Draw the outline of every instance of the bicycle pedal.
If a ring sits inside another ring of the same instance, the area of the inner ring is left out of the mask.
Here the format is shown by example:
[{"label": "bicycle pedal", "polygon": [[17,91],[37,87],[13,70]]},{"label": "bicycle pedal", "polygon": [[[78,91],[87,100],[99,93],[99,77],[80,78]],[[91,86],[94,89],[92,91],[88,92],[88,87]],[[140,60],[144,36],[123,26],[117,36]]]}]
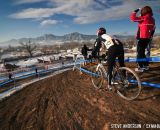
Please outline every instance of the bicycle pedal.
[{"label": "bicycle pedal", "polygon": [[107,88],[109,91],[112,91],[112,86],[110,85],[108,85]]},{"label": "bicycle pedal", "polygon": [[112,90],[113,89],[109,90],[108,88],[106,88],[103,90],[111,92]]}]

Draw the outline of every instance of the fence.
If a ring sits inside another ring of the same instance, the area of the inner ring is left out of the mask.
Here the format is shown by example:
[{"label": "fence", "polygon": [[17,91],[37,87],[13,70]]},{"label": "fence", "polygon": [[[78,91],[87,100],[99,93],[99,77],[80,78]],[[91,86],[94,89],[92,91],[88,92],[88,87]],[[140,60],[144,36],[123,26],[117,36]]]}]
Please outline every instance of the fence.
[{"label": "fence", "polygon": [[[81,67],[83,63],[84,64],[86,62],[90,63],[91,62],[94,60],[88,60],[80,59],[76,59],[75,63],[74,64],[73,70],[76,68],[80,70],[80,73],[82,71],[91,75],[94,74],[92,72]],[[146,61],[151,62],[160,62],[160,57],[151,57],[149,58],[138,59],[134,58],[129,58],[125,59],[125,62],[142,62]],[[141,82],[141,84],[147,86],[156,88],[160,88],[160,84],[158,84],[147,82]],[[77,65],[78,63],[78,67]]]},{"label": "fence", "polygon": [[6,78],[1,78],[0,87],[8,87],[9,85],[16,86],[20,84],[20,82],[25,82],[27,80],[32,80],[33,78],[36,79],[34,78],[39,78],[50,74],[54,72],[55,71],[63,69],[72,67],[74,65],[72,63],[68,64],[55,67],[51,66],[51,65],[46,68],[42,68],[42,66],[32,68],[28,69],[22,69],[24,70],[20,69],[15,71],[9,72],[12,73],[12,76],[8,77],[7,75],[9,75],[9,73],[3,73],[3,76],[1,73],[1,77],[5,76],[4,77]]}]

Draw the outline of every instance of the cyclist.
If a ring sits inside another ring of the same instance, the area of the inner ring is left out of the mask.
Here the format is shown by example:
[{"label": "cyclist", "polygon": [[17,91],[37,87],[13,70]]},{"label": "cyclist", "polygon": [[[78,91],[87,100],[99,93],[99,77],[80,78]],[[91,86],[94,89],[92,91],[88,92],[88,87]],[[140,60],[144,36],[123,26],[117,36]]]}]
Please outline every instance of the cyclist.
[{"label": "cyclist", "polygon": [[93,51],[92,52],[93,57],[95,58],[99,57],[100,54],[99,54],[102,49],[102,46],[104,46],[106,50],[107,55],[108,71],[107,70],[108,74],[108,89],[111,90],[112,90],[111,83],[112,78],[112,74],[113,66],[115,65],[115,61],[116,57],[118,57],[119,65],[122,67],[126,66],[124,64],[124,51],[122,42],[119,40],[110,36],[111,35],[106,34],[106,29],[102,27],[98,29],[97,34],[97,38],[95,42]]}]

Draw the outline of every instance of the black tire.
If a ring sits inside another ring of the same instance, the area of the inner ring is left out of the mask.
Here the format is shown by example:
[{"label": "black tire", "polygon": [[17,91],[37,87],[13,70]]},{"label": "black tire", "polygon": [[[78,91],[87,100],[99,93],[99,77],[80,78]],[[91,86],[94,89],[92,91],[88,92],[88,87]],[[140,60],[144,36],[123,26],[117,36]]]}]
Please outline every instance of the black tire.
[{"label": "black tire", "polygon": [[93,66],[91,69],[92,73],[91,76],[91,80],[93,85],[96,89],[100,89],[102,87],[104,79],[103,80],[102,70],[99,68],[97,71],[96,68],[98,66]]},{"label": "black tire", "polygon": [[141,91],[141,84],[140,80],[138,76],[134,71],[129,68],[125,67],[121,67],[116,71],[114,72],[113,77],[113,84],[117,84],[115,85],[118,95],[124,99],[128,100],[132,100],[136,99],[139,95]]}]

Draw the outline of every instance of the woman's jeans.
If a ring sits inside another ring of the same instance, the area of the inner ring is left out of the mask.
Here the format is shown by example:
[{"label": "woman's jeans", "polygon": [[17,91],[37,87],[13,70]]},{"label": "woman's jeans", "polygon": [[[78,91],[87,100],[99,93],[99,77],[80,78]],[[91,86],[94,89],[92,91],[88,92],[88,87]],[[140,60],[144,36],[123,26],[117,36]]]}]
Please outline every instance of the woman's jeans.
[{"label": "woman's jeans", "polygon": [[139,67],[142,68],[146,66],[148,66],[149,63],[146,58],[146,61],[142,61],[145,60],[146,56],[145,54],[145,50],[146,50],[149,44],[150,40],[151,39],[138,39],[137,50],[137,62]]}]

